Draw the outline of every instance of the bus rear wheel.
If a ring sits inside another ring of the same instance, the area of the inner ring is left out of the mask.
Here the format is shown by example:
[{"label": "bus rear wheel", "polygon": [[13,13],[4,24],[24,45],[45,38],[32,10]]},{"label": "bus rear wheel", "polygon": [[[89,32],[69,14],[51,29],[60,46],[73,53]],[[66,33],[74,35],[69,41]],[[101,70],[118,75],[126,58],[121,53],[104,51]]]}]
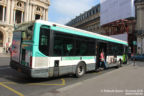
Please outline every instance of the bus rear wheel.
[{"label": "bus rear wheel", "polygon": [[76,72],[76,77],[78,78],[84,75],[86,71],[85,64],[84,63],[80,63],[77,65]]}]

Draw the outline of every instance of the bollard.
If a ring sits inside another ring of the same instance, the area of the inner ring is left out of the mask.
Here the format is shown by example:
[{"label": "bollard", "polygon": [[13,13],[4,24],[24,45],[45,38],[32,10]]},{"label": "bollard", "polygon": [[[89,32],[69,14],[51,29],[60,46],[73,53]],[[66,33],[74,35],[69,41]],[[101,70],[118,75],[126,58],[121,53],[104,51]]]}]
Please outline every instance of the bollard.
[{"label": "bollard", "polygon": [[134,59],[133,62],[134,60],[133,66],[137,65],[135,63],[135,57]]}]

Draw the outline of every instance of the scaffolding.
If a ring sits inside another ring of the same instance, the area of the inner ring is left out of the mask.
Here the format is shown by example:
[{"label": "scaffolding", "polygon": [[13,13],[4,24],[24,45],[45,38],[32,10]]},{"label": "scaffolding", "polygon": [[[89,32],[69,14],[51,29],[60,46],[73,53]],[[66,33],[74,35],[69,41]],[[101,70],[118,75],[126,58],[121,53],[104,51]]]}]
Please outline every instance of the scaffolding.
[{"label": "scaffolding", "polygon": [[102,27],[105,31],[104,35],[110,36],[113,35],[119,35],[125,33],[127,33],[128,37],[127,39],[130,49],[131,47],[131,51],[132,53],[136,52],[136,49],[133,43],[133,41],[136,41],[135,29],[136,21],[135,19],[120,19],[122,20],[118,20],[104,25]]}]

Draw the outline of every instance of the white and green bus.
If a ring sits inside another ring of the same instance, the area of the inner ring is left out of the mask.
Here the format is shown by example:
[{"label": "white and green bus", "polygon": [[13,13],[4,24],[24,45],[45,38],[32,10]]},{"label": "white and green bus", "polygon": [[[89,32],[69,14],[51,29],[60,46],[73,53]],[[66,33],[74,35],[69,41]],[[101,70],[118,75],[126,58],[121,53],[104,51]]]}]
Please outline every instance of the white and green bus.
[{"label": "white and green bus", "polygon": [[13,38],[11,56],[10,66],[18,71],[26,74],[34,78],[44,78],[55,77],[68,74],[74,74],[78,77],[80,77],[86,73],[84,72],[86,72],[98,69],[100,66],[100,52],[103,50],[105,54],[105,59],[107,63],[107,67],[111,67],[114,66],[119,67],[123,57],[122,58],[123,54],[126,54],[126,49],[128,45],[128,43],[124,41],[94,33],[74,28],[54,23],[51,23],[47,21],[37,20],[35,21],[21,24],[16,26],[14,31],[13,34]]}]

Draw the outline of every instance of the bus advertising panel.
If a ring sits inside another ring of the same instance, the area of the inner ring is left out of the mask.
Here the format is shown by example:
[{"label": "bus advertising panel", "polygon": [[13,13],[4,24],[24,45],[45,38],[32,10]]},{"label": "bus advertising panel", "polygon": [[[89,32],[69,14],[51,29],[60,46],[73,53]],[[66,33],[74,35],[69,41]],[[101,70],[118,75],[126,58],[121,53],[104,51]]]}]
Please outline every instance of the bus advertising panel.
[{"label": "bus advertising panel", "polygon": [[12,50],[12,60],[15,60],[13,61],[19,62],[20,58],[20,52],[21,38],[21,32],[14,32],[13,35]]}]

